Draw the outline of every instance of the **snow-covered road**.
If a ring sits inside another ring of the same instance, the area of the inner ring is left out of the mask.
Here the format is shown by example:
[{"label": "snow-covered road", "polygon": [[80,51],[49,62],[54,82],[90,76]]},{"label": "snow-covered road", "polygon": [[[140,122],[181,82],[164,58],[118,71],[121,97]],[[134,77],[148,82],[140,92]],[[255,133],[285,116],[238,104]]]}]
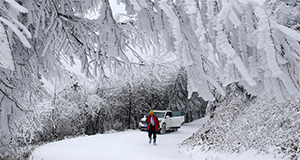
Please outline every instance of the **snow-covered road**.
[{"label": "snow-covered road", "polygon": [[270,159],[274,159],[267,156],[257,156],[255,157],[246,155],[244,156],[234,156],[220,155],[209,158],[208,154],[200,153],[192,157],[188,157],[178,152],[178,144],[198,130],[207,121],[206,117],[188,124],[184,124],[180,130],[176,132],[172,132],[161,135],[159,134],[157,138],[157,146],[148,143],[147,131],[130,130],[122,132],[107,134],[100,134],[92,136],[79,137],[77,138],[64,140],[47,144],[36,149],[31,156],[29,160],[101,160],[141,160],[183,160],[206,160],[242,159]]},{"label": "snow-covered road", "polygon": [[184,124],[181,129],[176,132],[172,132],[164,134],[165,135],[158,134],[157,141],[157,146],[148,143],[147,131],[134,130],[130,130],[123,132],[114,133],[108,134],[98,134],[93,136],[89,136],[81,137],[73,139],[69,139],[47,144],[36,149],[30,158],[30,160],[69,160],[96,160],[100,159],[107,160],[116,160],[120,159],[125,160],[133,160],[138,159],[149,160],[154,158],[157,160],[166,160],[170,159],[175,160],[179,160],[192,159],[185,156],[178,152],[178,144],[191,135],[196,131],[206,122],[207,118],[202,118],[204,119],[194,121],[194,122],[188,124]]}]

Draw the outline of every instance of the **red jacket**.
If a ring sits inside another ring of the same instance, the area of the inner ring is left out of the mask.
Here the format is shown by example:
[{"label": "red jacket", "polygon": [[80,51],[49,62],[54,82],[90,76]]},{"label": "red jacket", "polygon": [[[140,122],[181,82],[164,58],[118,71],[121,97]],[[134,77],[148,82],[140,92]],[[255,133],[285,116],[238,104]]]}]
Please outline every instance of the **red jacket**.
[{"label": "red jacket", "polygon": [[[154,120],[155,130],[158,131],[159,126],[159,122],[157,117],[154,115],[153,116]],[[149,123],[151,123],[151,115],[148,116],[146,121]],[[147,125],[147,129],[150,130],[150,125]]]}]

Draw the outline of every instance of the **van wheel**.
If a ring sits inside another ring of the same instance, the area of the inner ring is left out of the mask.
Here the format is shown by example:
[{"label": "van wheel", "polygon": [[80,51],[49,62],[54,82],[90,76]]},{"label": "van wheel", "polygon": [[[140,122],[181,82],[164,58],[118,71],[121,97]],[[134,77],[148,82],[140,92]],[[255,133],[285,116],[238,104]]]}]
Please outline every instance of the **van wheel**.
[{"label": "van wheel", "polygon": [[164,134],[166,131],[166,124],[164,123],[163,122],[162,127],[160,131],[161,134]]}]

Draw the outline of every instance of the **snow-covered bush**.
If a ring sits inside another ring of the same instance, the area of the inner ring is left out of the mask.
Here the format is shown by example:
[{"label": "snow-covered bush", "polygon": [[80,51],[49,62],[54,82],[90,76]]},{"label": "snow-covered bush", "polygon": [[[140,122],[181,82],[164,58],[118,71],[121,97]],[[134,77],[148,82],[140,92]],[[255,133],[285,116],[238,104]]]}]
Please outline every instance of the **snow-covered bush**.
[{"label": "snow-covered bush", "polygon": [[300,127],[300,106],[297,101],[291,101],[282,103],[278,103],[275,98],[261,97],[251,98],[244,92],[237,91],[237,86],[217,105],[212,117],[206,125],[189,138],[184,141],[180,146],[183,151],[189,153],[195,151],[212,151],[230,153],[240,153],[254,148],[259,153],[273,154],[277,157],[282,157],[285,159],[299,159],[300,155],[300,141],[299,143],[300,136],[299,131]]},{"label": "snow-covered bush", "polygon": [[56,94],[52,102],[42,103],[37,109],[37,113],[43,126],[43,130],[40,135],[40,140],[46,141],[65,138],[63,137],[67,136],[76,136],[84,134],[95,134],[94,125],[90,125],[96,122],[100,109],[103,105],[103,101],[95,94],[89,93],[85,91],[82,87],[76,84],[71,87],[67,87],[60,92]]},{"label": "snow-covered bush", "polygon": [[32,110],[30,111],[23,112],[23,111],[14,110],[13,113],[15,114],[9,114],[7,118],[8,128],[7,128],[10,134],[8,134],[4,131],[0,131],[0,157],[4,158],[5,159],[21,159],[28,158],[34,148],[34,146],[30,145],[39,141],[38,136],[38,132],[40,132],[42,128],[36,116]]}]

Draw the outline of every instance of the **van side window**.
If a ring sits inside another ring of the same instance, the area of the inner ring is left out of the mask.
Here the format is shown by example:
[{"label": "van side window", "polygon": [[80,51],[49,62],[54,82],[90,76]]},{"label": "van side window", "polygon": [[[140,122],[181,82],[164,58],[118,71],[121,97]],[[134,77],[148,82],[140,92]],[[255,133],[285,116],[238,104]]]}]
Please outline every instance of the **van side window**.
[{"label": "van side window", "polygon": [[182,116],[181,112],[173,112],[172,115],[173,113],[173,117],[175,117]]}]

